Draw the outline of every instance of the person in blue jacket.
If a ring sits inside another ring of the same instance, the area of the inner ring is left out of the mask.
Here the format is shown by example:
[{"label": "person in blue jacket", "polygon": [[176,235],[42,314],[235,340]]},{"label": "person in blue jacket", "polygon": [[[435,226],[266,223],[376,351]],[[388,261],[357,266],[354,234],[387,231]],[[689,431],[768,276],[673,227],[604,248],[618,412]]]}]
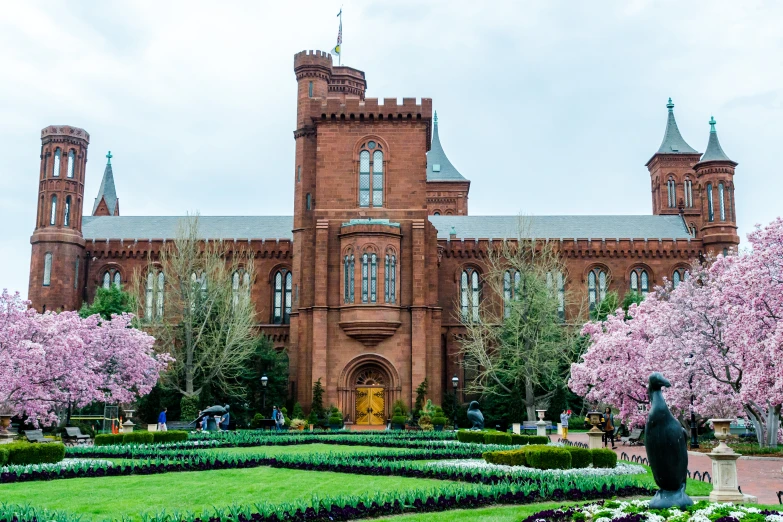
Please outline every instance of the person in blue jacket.
[{"label": "person in blue jacket", "polygon": [[163,432],[167,431],[167,418],[166,416],[167,408],[164,407],[162,411],[160,413],[158,418],[157,429],[159,431],[163,431]]}]

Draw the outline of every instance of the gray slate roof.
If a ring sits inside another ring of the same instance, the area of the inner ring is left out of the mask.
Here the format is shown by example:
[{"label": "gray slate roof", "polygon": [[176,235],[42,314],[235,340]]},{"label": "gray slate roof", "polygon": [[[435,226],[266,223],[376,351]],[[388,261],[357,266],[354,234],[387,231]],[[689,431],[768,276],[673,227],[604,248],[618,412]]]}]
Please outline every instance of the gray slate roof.
[{"label": "gray slate roof", "polygon": [[666,128],[663,140],[656,154],[698,154],[698,152],[686,143],[679,130],[673,112],[674,105],[670,97],[667,104],[668,116]]},{"label": "gray slate roof", "polygon": [[[643,215],[621,216],[536,216],[530,217],[508,216],[429,216],[430,221],[437,230],[439,239],[448,239],[453,226],[457,239],[518,238],[522,229],[530,237],[556,239],[613,239],[617,238],[626,239],[687,239],[690,235],[680,216],[653,216]],[[175,239],[177,232],[177,223],[184,218],[175,216],[153,217],[129,216],[84,216],[83,221],[83,234],[86,240],[125,239]],[[204,237],[211,239],[292,239],[293,218],[289,216],[200,216],[199,225]]]},{"label": "gray slate roof", "polygon": [[627,215],[543,216],[444,216],[429,216],[430,222],[437,228],[439,239],[448,239],[453,226],[457,239],[514,239],[520,236],[539,239],[616,239],[686,239],[690,237],[688,229],[680,216]]},{"label": "gray slate roof", "polygon": [[427,181],[467,181],[452,164],[447,157],[439,140],[437,112],[435,112],[433,123],[434,128],[432,141],[430,150],[427,154]]},{"label": "gray slate roof", "polygon": [[93,214],[94,214],[98,207],[101,199],[105,199],[110,215],[114,216],[118,199],[117,197],[112,168],[109,160],[106,165],[99,191],[94,203]]},{"label": "gray slate roof", "polygon": [[711,117],[710,123],[711,129],[707,147],[705,152],[699,162],[718,161],[726,161],[734,163],[732,160],[730,160],[723,150],[720,144],[715,127],[716,121]]}]

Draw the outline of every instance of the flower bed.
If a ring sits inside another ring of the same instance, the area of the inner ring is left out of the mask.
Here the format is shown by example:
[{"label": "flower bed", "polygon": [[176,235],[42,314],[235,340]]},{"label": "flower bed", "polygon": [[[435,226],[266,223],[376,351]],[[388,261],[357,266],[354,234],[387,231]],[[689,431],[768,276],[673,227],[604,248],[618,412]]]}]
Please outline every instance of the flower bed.
[{"label": "flower bed", "polygon": [[468,470],[493,470],[505,473],[509,478],[534,475],[560,475],[583,476],[605,476],[645,474],[646,470],[643,466],[620,462],[613,468],[597,468],[591,467],[579,468],[542,470],[524,466],[512,466],[489,463],[480,459],[461,459],[459,460],[448,460],[429,463],[429,466],[437,469],[454,468]]},{"label": "flower bed", "polygon": [[95,469],[102,467],[111,467],[115,464],[109,460],[93,459],[65,459],[59,462],[53,463],[14,465],[7,465],[0,468],[0,474],[32,474],[40,472],[52,472],[57,473],[63,471],[73,471]]},{"label": "flower bed", "polygon": [[683,511],[673,508],[662,510],[649,510],[649,500],[634,500],[632,501],[607,501],[564,509],[548,510],[537,513],[523,520],[523,522],[585,522],[608,522],[612,521],[633,522],[649,521],[657,522],[783,522],[783,512],[760,509],[748,506],[716,503],[701,501]]}]

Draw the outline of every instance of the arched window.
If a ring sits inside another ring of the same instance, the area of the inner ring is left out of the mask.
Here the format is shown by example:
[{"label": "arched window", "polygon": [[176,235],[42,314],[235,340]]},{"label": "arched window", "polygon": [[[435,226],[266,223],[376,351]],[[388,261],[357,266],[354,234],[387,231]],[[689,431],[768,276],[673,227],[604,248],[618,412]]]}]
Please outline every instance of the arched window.
[{"label": "arched window", "polygon": [[312,197],[310,193],[307,193],[306,196],[306,210],[312,210]]},{"label": "arched window", "polygon": [[551,294],[557,296],[557,309],[559,318],[563,321],[565,313],[565,303],[564,280],[564,276],[562,272],[558,271],[555,272],[549,271],[546,276],[547,282],[547,287],[550,293]]},{"label": "arched window", "polygon": [[607,274],[602,268],[593,268],[588,275],[588,288],[589,308],[591,311],[595,309],[605,297],[607,285]]},{"label": "arched window", "polygon": [[707,193],[708,215],[708,221],[713,222],[714,220],[713,192],[711,183],[708,183],[706,189]]},{"label": "arched window", "polygon": [[697,234],[697,230],[694,224],[689,225],[690,235],[694,238],[696,238]]},{"label": "arched window", "polygon": [[377,257],[374,253],[370,255],[370,302],[375,303],[377,300]]},{"label": "arched window", "polygon": [[70,195],[66,196],[64,211],[64,226],[68,227],[69,225],[70,227],[70,217],[71,201],[71,197]]},{"label": "arched window", "polygon": [[384,171],[384,155],[381,144],[375,141],[371,140],[362,145],[359,155],[359,207],[379,207],[383,206]]},{"label": "arched window", "polygon": [[145,295],[145,319],[150,320],[160,320],[163,316],[164,294],[164,287],[165,279],[162,271],[150,270],[147,276]]},{"label": "arched window", "polygon": [[67,177],[69,178],[73,178],[74,176],[75,157],[75,153],[74,150],[70,150],[68,154],[67,173]]},{"label": "arched window", "polygon": [[240,297],[246,300],[250,298],[250,275],[245,269],[238,269],[232,275],[232,306],[238,306]]},{"label": "arched window", "polygon": [[731,211],[732,221],[736,222],[736,210],[734,196],[734,190],[733,186],[729,188],[730,206]]},{"label": "arched window", "polygon": [[76,256],[75,263],[75,269],[74,284],[74,288],[78,288],[79,272],[80,258]]},{"label": "arched window", "polygon": [[440,212],[439,211],[435,211],[433,214],[433,215],[438,216],[440,215]]},{"label": "arched window", "polygon": [[61,148],[57,148],[55,151],[53,165],[52,176],[56,177],[60,175]]},{"label": "arched window", "polygon": [[644,295],[646,295],[649,291],[649,277],[647,271],[642,268],[634,268],[630,275],[630,291]]},{"label": "arched window", "polygon": [[117,288],[121,288],[121,275],[119,271],[115,269],[107,269],[103,274],[101,285],[103,288],[108,289],[113,285]]},{"label": "arched window", "polygon": [[377,257],[375,253],[364,253],[362,256],[362,302],[365,303],[370,302],[375,303],[377,300]]},{"label": "arched window", "polygon": [[396,254],[392,252],[388,252],[385,257],[384,275],[385,297],[385,303],[396,303]]},{"label": "arched window", "polygon": [[191,310],[194,311],[197,302],[203,302],[207,294],[207,282],[206,273],[202,271],[198,272],[192,272],[191,277],[191,286],[189,299],[191,304]]},{"label": "arched window", "polygon": [[719,201],[720,217],[721,221],[725,221],[726,217],[725,206],[725,200],[724,185],[722,182],[718,184],[718,193]]},{"label": "arched window", "polygon": [[165,281],[164,274],[162,271],[157,274],[156,299],[156,318],[160,319],[163,317],[164,307],[164,285]]},{"label": "arched window", "polygon": [[676,184],[673,177],[669,176],[667,183],[668,201],[668,207],[672,208],[676,207]]},{"label": "arched window", "polygon": [[51,280],[52,266],[53,258],[51,252],[48,252],[45,254],[44,263],[43,286],[50,286]]},{"label": "arched window", "polygon": [[53,195],[51,199],[50,225],[55,225],[56,221],[56,216],[57,196]]},{"label": "arched window", "polygon": [[103,276],[102,287],[105,289],[109,289],[111,284],[111,275],[109,271],[106,271]]},{"label": "arched window", "polygon": [[344,303],[354,303],[355,278],[355,261],[353,253],[350,253],[344,256]]},{"label": "arched window", "polygon": [[684,184],[685,207],[693,207],[692,185],[692,181],[688,178],[686,178]]},{"label": "arched window", "polygon": [[292,273],[286,269],[281,269],[276,272],[274,278],[274,301],[273,324],[289,324],[290,320],[292,297]]},{"label": "arched window", "polygon": [[513,299],[517,298],[519,289],[520,279],[520,273],[515,270],[507,270],[504,274],[503,284],[504,290],[504,317],[509,317],[511,312],[511,308],[509,305]]},{"label": "arched window", "polygon": [[683,281],[687,281],[689,277],[689,272],[684,268],[678,268],[674,270],[672,277],[673,287],[675,288]]},{"label": "arched window", "polygon": [[479,321],[479,315],[480,297],[479,274],[474,268],[466,268],[461,275],[461,290],[460,295],[461,303],[461,313],[463,321]]}]

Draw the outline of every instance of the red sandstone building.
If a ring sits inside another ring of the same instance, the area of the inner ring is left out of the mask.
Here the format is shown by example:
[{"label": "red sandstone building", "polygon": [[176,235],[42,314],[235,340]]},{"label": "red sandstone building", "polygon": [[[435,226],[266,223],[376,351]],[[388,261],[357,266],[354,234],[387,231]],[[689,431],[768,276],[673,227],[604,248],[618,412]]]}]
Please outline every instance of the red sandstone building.
[{"label": "red sandstone building", "polygon": [[[363,71],[333,64],[329,54],[311,51],[298,53],[293,60],[297,84],[293,216],[200,217],[200,229],[206,238],[237,242],[255,253],[256,278],[250,284],[262,331],[289,352],[291,397],[309,405],[312,383],[320,378],[326,389],[325,402],[336,404],[352,423],[383,424],[395,399],[411,402],[418,384],[428,377],[432,400],[439,404],[453,374],[461,374],[457,361],[460,316],[474,313],[472,296],[481,296],[482,260],[491,241],[518,238],[518,216],[469,216],[468,207],[469,181],[450,163],[440,143],[431,99],[365,99],[366,81]],[[558,282],[561,290],[580,293],[594,306],[608,290],[645,292],[666,280],[680,281],[692,259],[707,251],[724,252],[738,245],[733,180],[736,164],[723,153],[712,120],[706,152],[702,155],[687,144],[677,128],[670,99],[663,143],[646,164],[650,174],[653,216],[544,216],[529,218],[529,236],[556,242],[569,270]],[[110,156],[91,212],[84,213],[84,186],[89,136],[83,129],[67,126],[49,126],[42,131],[37,222],[33,233],[29,296],[36,310],[77,309],[101,286],[128,283],[134,268],[145,269],[165,241],[175,238],[177,217],[120,216]],[[160,274],[149,278],[150,304],[165,298],[165,282]],[[160,311],[152,305],[146,314],[153,319]]]}]

